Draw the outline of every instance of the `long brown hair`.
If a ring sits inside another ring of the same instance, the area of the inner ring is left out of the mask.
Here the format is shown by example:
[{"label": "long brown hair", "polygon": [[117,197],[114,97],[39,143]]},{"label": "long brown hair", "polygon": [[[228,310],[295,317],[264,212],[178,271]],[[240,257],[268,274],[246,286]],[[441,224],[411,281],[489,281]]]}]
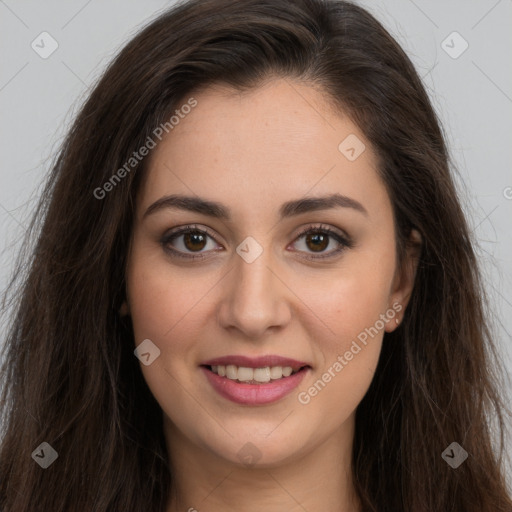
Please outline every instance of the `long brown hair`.
[{"label": "long brown hair", "polygon": [[[2,371],[0,471],[0,509],[5,512],[51,511],[165,511],[172,480],[162,430],[162,411],[146,385],[133,351],[135,344],[129,318],[118,313],[124,299],[126,258],[133,222],[135,200],[148,159],[126,168],[126,163],[194,92],[218,82],[244,91],[274,77],[299,79],[325,92],[335,110],[349,115],[359,126],[379,158],[381,172],[393,204],[399,257],[413,227],[422,234],[423,244],[414,290],[401,327],[385,337],[374,381],[357,410],[353,457],[354,482],[365,511],[422,511],[512,512],[503,466],[507,412],[499,388],[499,363],[490,327],[473,243],[451,175],[451,164],[438,119],[412,63],[388,32],[365,10],[349,2],[329,0],[194,0],[176,5],[145,27],[114,59],[85,102],[57,156],[32,221],[3,308],[10,316]],[[468,453],[468,459],[455,470],[440,455],[454,441]],[[31,455],[45,441],[59,454],[55,462],[43,470]]]}]

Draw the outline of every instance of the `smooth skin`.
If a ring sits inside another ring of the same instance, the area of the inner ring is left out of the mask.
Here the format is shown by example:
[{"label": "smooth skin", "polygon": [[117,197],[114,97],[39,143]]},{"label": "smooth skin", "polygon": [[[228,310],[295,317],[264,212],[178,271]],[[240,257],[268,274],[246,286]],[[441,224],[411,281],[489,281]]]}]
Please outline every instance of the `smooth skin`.
[{"label": "smooth skin", "polygon": [[[162,351],[150,366],[140,365],[146,382],[164,412],[164,431],[174,479],[167,512],[186,511],[335,511],[354,512],[361,509],[353,488],[350,469],[356,409],[371,384],[380,353],[384,332],[399,328],[395,319],[402,319],[413,285],[419,250],[409,249],[403,271],[398,272],[392,202],[376,169],[376,157],[363,133],[348,117],[335,114],[317,88],[289,79],[275,78],[243,95],[225,86],[211,86],[193,95],[198,104],[150,153],[148,171],[138,197],[136,217],[127,267],[127,300],[122,310],[132,318],[136,345],[148,338]],[[274,354],[307,362],[312,367],[298,388],[277,402],[256,406],[239,405],[219,395],[208,382],[199,365],[211,358],[229,355],[257,356]],[[299,393],[306,392],[349,349],[356,337],[394,307],[397,303],[403,308],[305,405],[298,400]],[[161,208],[143,215],[152,204],[169,194],[183,194],[221,203],[232,213],[229,221],[177,208]],[[338,193],[360,203],[366,212],[347,206],[314,211],[279,219],[279,209],[284,202]],[[357,159],[351,162],[337,147],[349,134],[355,134],[367,147]],[[345,247],[329,234],[321,238],[299,236],[301,228],[318,228],[321,224],[350,239],[352,245]],[[247,236],[254,238],[264,251],[249,264],[235,250]],[[212,234],[192,239],[182,234],[170,241],[163,238],[172,230],[191,224]],[[245,465],[238,454],[249,442],[257,448],[254,464]],[[171,255],[172,249],[186,255],[205,256],[201,260]],[[325,259],[309,259],[331,254]]]}]

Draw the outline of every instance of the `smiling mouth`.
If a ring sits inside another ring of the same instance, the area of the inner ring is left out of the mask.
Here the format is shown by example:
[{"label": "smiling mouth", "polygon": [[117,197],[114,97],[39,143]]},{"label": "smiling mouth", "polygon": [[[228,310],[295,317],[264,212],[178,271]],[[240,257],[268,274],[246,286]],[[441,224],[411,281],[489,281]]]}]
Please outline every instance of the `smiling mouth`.
[{"label": "smiling mouth", "polygon": [[202,366],[215,374],[230,380],[243,384],[264,384],[285,379],[311,367],[306,365],[294,370],[291,366],[278,366],[253,368],[233,365],[204,365]]}]

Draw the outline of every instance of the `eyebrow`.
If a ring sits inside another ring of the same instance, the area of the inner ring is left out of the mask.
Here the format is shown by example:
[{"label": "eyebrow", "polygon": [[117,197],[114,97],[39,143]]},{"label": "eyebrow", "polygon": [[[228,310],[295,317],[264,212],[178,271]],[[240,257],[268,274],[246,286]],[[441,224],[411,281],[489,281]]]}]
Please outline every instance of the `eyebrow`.
[{"label": "eyebrow", "polygon": [[[155,213],[164,209],[179,209],[197,213],[212,217],[218,219],[227,221],[231,220],[231,213],[229,209],[221,203],[204,199],[196,196],[174,195],[168,195],[159,199],[149,206],[145,212],[143,218]],[[368,212],[361,203],[353,199],[343,195],[336,193],[330,195],[319,197],[307,197],[283,203],[280,208],[279,213],[281,219],[287,218],[305,213],[330,209],[338,207],[353,209],[368,217]]]}]

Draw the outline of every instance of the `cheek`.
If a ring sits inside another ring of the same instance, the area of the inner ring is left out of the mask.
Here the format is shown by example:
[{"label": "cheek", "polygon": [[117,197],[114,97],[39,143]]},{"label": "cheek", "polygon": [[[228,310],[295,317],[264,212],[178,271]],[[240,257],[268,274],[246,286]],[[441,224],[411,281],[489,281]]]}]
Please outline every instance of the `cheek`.
[{"label": "cheek", "polygon": [[309,405],[320,414],[324,411],[331,411],[332,428],[339,421],[352,413],[364,396],[373,378],[379,359],[385,324],[382,316],[390,318],[394,315],[394,311],[387,312],[390,291],[394,273],[394,257],[393,247],[389,246],[391,257],[375,251],[361,252],[345,260],[336,275],[316,280],[315,288],[305,286],[302,291],[308,307],[314,312],[316,317],[315,328],[311,327],[310,337],[315,340],[318,355],[317,368],[313,379],[300,390],[304,393],[298,398],[300,403],[305,404],[310,401]]},{"label": "cheek", "polygon": [[382,345],[383,333],[380,317],[386,311],[387,295],[372,279],[362,279],[356,275],[339,280],[327,293],[312,295],[312,308],[319,312],[322,322],[318,323],[317,335],[312,334],[316,340],[318,360],[314,375],[299,391],[298,402],[308,409],[309,418],[322,418],[321,422],[317,425],[318,429],[335,430],[339,425],[352,415],[368,390],[376,370]]},{"label": "cheek", "polygon": [[[191,406],[189,395],[182,390],[191,389],[196,385],[190,370],[197,362],[193,358],[204,331],[202,319],[205,296],[214,283],[210,284],[208,279],[198,279],[191,283],[190,278],[185,278],[183,273],[171,272],[168,264],[164,265],[154,261],[151,265],[140,264],[135,260],[128,277],[128,291],[131,317],[136,345],[149,338],[160,350],[160,355],[149,366],[140,365],[144,378],[156,400],[164,411],[185,410]],[[138,261],[149,261],[143,258]]]},{"label": "cheek", "polygon": [[211,327],[211,303],[210,296],[219,284],[219,275],[211,270],[198,270],[191,279],[191,273],[174,268],[162,257],[153,258],[142,255],[134,260],[127,277],[131,319],[136,343],[140,343],[145,339],[150,339],[160,350],[160,357],[155,361],[155,365],[141,367],[149,385],[157,367],[162,374],[169,372],[181,383],[190,379],[190,372],[186,370],[195,367],[198,363],[197,358],[205,335]]},{"label": "cheek", "polygon": [[315,280],[315,286],[311,287],[311,281],[303,280],[304,287],[301,291],[305,303],[315,314],[325,333],[323,337],[327,344],[326,348],[328,353],[338,350],[348,350],[352,340],[356,339],[360,333],[377,325],[378,330],[382,329],[381,315],[386,313],[389,303],[389,298],[394,272],[394,262],[392,258],[377,258],[372,255],[358,254],[342,265],[338,273]]},{"label": "cheek", "polygon": [[141,243],[139,248],[133,253],[127,273],[127,286],[132,322],[136,341],[146,338],[158,340],[164,345],[159,348],[163,349],[170,339],[176,339],[176,331],[193,316],[196,324],[198,319],[197,307],[214,282],[207,274],[191,281],[190,274],[186,271],[181,272],[172,266],[158,249],[147,248]]}]

